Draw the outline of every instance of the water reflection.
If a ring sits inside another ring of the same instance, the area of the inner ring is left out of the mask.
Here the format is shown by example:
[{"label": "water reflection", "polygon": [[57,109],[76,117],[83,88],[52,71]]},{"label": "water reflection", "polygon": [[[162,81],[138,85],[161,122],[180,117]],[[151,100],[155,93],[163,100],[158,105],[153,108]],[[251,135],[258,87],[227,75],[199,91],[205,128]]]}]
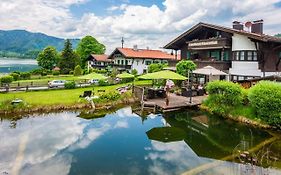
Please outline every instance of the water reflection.
[{"label": "water reflection", "polygon": [[[78,174],[151,174],[155,175],[180,174],[186,171],[194,171],[198,166],[213,165],[206,169],[199,170],[201,174],[239,174],[251,168],[242,165],[239,160],[229,159],[225,161],[216,161],[234,153],[238,145],[246,150],[253,148],[260,143],[271,139],[273,136],[267,132],[248,127],[227,121],[222,121],[215,117],[199,113],[186,112],[169,114],[163,117],[159,115],[148,115],[146,120],[133,113],[131,106],[105,115],[99,114],[67,112],[32,116],[15,121],[15,128],[10,127],[10,120],[4,119],[0,124],[0,174],[44,174],[67,174],[71,175]],[[280,157],[280,140],[276,140],[270,144],[270,151],[275,154],[276,159]],[[274,169],[262,169],[258,167],[253,167],[264,174],[268,173],[277,174],[281,172]],[[280,160],[269,166],[280,167]],[[262,147],[253,152],[257,153],[266,147]]]}]

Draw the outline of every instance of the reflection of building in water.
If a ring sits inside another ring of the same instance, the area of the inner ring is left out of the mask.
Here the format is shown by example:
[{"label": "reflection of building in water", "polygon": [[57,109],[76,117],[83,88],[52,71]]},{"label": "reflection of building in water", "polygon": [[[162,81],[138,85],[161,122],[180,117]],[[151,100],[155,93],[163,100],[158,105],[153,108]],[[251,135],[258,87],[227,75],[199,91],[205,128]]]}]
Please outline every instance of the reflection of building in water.
[{"label": "reflection of building in water", "polygon": [[[276,173],[279,172],[268,168],[275,163],[265,159],[275,158],[260,145],[265,145],[262,143],[267,143],[272,137],[269,133],[250,128],[239,124],[228,121],[223,121],[215,117],[199,114],[180,114],[180,113],[173,116],[164,117],[172,127],[177,127],[182,129],[187,133],[184,141],[195,153],[200,159],[205,159],[209,160],[210,167],[206,171],[208,170],[208,175],[212,171],[216,174],[256,174],[258,175]],[[229,162],[219,161],[217,160],[223,160],[232,161],[233,163]],[[212,161],[217,161],[218,163],[211,164]],[[236,157],[234,160],[232,155]],[[245,156],[242,158],[239,156]],[[255,151],[260,150],[262,151]]]}]

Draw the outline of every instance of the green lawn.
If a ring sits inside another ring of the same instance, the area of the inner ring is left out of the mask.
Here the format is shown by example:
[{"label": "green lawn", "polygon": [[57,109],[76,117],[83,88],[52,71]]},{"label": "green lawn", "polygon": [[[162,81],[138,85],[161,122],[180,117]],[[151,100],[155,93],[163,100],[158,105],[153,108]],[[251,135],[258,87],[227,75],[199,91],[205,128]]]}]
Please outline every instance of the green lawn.
[{"label": "green lawn", "polygon": [[[79,103],[83,103],[84,101],[83,99],[79,98],[79,94],[80,96],[84,91],[89,90],[93,90],[94,88],[94,94],[98,94],[97,90],[105,90],[105,94],[107,92],[116,90],[117,87],[121,87],[127,84],[121,84],[117,85],[100,87],[92,87],[82,88],[67,90],[66,89],[60,90],[37,91],[25,92],[17,92],[4,94],[0,94],[0,104],[6,101],[9,101],[14,99],[17,98],[21,99],[28,104],[33,106],[58,105],[58,104],[69,105]],[[145,81],[137,81],[136,80],[135,85],[144,85],[151,84],[151,81],[147,80],[143,80]]]}]

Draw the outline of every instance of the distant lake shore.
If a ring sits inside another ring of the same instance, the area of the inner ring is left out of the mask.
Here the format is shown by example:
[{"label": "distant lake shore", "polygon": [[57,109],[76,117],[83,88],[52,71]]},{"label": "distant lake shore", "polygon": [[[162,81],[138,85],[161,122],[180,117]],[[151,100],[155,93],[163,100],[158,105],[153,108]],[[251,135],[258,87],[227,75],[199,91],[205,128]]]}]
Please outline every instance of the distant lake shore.
[{"label": "distant lake shore", "polygon": [[38,65],[36,60],[35,59],[31,59],[15,58],[0,57],[0,74],[6,74],[14,71],[18,71],[23,72],[30,71],[34,69],[38,68]]}]

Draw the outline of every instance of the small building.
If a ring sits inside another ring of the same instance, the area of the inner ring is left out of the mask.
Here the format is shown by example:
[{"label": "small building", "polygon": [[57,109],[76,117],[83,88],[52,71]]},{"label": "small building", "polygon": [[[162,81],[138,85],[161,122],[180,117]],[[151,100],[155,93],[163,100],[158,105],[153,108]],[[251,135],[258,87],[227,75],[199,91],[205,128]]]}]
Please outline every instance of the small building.
[{"label": "small building", "polygon": [[159,50],[143,49],[138,49],[136,45],[134,48],[116,48],[111,54],[108,58],[112,60],[113,64],[113,68],[114,67],[121,71],[128,71],[130,72],[131,70],[136,69],[139,75],[147,72],[148,66],[149,65],[153,63],[158,63],[167,64],[170,66],[175,66],[178,61],[179,61],[179,57],[175,54],[170,54]]},{"label": "small building", "polygon": [[88,58],[88,70],[89,68],[100,69],[104,69],[109,66],[111,65],[112,61],[113,60],[108,59],[108,55],[104,54],[99,55],[97,54],[91,54]]},{"label": "small building", "polygon": [[281,38],[267,35],[263,33],[263,20],[257,20],[259,21],[247,22],[245,25],[240,22],[234,21],[232,28],[200,22],[173,40],[164,47],[166,49],[180,50],[181,54],[181,59],[189,59],[195,62],[198,68],[202,68],[206,66],[211,66],[227,73],[229,79],[233,81],[249,79],[280,74],[281,72]]}]

